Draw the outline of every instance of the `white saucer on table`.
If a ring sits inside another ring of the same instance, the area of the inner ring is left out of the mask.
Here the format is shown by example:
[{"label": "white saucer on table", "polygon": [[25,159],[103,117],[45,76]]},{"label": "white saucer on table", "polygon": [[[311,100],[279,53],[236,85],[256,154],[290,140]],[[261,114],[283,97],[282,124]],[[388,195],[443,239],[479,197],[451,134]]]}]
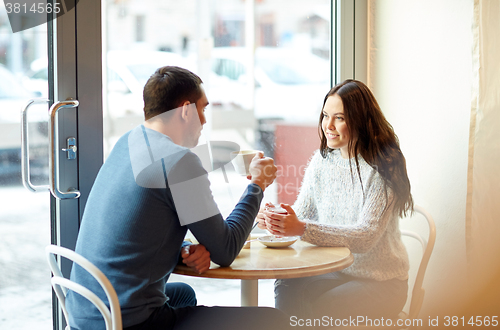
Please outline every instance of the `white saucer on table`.
[{"label": "white saucer on table", "polygon": [[295,236],[285,237],[277,237],[273,235],[266,235],[268,236],[264,236],[257,238],[258,241],[268,247],[275,248],[280,248],[287,247],[291,245],[296,242],[299,237]]}]

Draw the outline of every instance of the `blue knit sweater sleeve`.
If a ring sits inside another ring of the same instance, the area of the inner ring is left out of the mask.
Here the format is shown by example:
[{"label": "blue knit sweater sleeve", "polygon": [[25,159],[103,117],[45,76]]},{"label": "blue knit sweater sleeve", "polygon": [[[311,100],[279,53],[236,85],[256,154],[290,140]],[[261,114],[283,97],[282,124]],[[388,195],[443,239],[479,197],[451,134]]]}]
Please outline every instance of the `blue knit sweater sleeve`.
[{"label": "blue knit sweater sleeve", "polygon": [[207,172],[203,168],[200,160],[195,154],[188,152],[172,169],[168,174],[168,181],[181,225],[186,224],[200,244],[204,245],[210,253],[212,261],[222,266],[229,266],[241,250],[251,230],[252,223],[257,215],[263,196],[262,190],[257,184],[249,184],[232,213],[224,220],[213,199]]},{"label": "blue knit sweater sleeve", "polygon": [[261,188],[255,184],[249,184],[247,188],[239,202],[225,221],[220,213],[201,221],[188,225],[188,227],[194,235],[200,244],[204,245],[210,253],[212,261],[221,266],[229,266],[239,253],[250,233],[253,222],[258,213],[263,194]]}]

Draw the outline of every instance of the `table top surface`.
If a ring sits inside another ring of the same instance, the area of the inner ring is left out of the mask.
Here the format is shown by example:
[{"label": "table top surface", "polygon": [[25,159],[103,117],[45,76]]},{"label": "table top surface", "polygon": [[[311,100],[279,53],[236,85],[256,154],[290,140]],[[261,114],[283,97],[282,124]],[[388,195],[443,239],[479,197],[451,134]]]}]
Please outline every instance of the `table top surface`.
[{"label": "table top surface", "polygon": [[221,267],[212,263],[210,269],[202,274],[198,274],[185,265],[179,265],[175,268],[174,273],[184,275],[212,278],[231,279],[244,279],[248,280],[263,279],[278,279],[304,277],[319,275],[344,269],[353,264],[354,258],[349,249],[344,247],[322,247],[310,244],[303,241],[299,240],[290,246],[285,248],[269,248],[257,241],[251,242],[251,246],[247,249],[242,249],[240,253],[229,267]]}]

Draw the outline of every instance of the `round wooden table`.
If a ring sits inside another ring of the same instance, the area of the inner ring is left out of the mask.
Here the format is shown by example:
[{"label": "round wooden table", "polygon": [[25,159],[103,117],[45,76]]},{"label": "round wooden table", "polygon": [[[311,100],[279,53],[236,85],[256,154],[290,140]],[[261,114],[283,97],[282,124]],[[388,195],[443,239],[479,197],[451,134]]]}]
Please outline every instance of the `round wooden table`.
[{"label": "round wooden table", "polygon": [[221,267],[213,263],[209,270],[201,274],[196,273],[190,268],[184,265],[179,265],[173,270],[176,274],[209,278],[230,279],[241,279],[241,306],[258,306],[258,279],[280,279],[313,276],[341,270],[353,264],[354,258],[349,249],[344,247],[321,247],[299,240],[290,246],[285,248],[268,248],[257,241],[251,242],[250,248],[242,249],[240,253],[229,267]]}]

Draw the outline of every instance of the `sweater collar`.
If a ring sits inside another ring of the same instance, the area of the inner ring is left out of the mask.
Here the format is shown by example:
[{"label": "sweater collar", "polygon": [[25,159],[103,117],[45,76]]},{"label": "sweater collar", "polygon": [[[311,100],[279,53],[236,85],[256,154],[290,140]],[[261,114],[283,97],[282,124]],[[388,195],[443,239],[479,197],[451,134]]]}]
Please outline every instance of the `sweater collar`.
[{"label": "sweater collar", "polygon": [[[341,168],[348,169],[357,167],[356,166],[356,161],[354,157],[350,158],[351,159],[346,159],[342,157],[340,149],[333,149],[329,154],[329,159],[331,159],[332,163],[336,165]],[[358,154],[357,157],[358,161],[360,165],[361,166],[365,164],[364,160],[360,154]]]}]

